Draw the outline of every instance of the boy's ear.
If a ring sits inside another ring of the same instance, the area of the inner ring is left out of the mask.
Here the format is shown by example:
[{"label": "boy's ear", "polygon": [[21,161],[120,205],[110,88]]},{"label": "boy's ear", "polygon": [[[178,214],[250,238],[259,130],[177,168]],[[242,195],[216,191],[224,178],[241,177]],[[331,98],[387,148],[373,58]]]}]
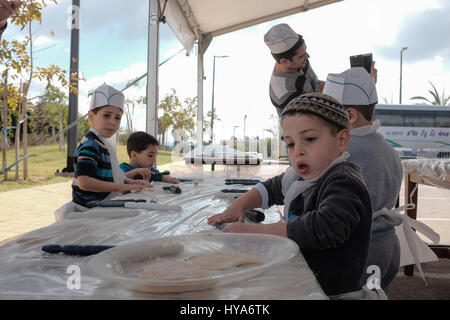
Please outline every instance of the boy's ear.
[{"label": "boy's ear", "polygon": [[280,64],[283,65],[284,65],[290,62],[290,60],[285,58],[281,58],[280,60]]},{"label": "boy's ear", "polygon": [[338,140],[338,146],[339,150],[343,152],[344,151],[346,150],[350,142],[350,130],[348,129],[341,129],[343,130],[339,131],[337,136]]},{"label": "boy's ear", "polygon": [[131,151],[130,154],[130,158],[131,160],[135,160],[136,159],[136,155],[137,155],[136,151]]},{"label": "boy's ear", "polygon": [[94,113],[90,110],[88,112],[88,119],[91,124],[94,116]]},{"label": "boy's ear", "polygon": [[349,117],[350,124],[353,124],[357,122],[359,117],[358,112],[355,108],[353,108],[349,107],[351,108],[346,108],[346,111]]}]

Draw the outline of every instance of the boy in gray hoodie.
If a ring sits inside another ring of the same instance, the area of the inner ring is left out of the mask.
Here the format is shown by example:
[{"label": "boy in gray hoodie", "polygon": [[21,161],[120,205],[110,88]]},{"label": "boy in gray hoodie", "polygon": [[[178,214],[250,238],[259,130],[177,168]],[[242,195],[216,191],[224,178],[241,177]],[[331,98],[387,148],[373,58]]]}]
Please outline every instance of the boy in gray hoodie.
[{"label": "boy in gray hoodie", "polygon": [[[380,267],[381,279],[381,287],[386,293],[389,285],[398,272],[400,260],[400,245],[393,226],[401,224],[401,218],[391,218],[383,214],[379,215],[383,210],[390,210],[394,208],[400,191],[403,175],[401,163],[398,155],[394,149],[387,143],[382,135],[376,132],[380,125],[379,121],[374,121],[374,112],[377,101],[377,94],[374,80],[364,68],[356,67],[347,70],[340,74],[329,74],[324,88],[324,93],[334,97],[343,104],[349,117],[350,125],[350,143],[347,151],[350,155],[348,161],[358,164],[361,168],[363,177],[372,201],[373,218],[372,225],[372,235],[367,266],[374,265]],[[361,281],[365,284],[369,275],[365,273]]]}]

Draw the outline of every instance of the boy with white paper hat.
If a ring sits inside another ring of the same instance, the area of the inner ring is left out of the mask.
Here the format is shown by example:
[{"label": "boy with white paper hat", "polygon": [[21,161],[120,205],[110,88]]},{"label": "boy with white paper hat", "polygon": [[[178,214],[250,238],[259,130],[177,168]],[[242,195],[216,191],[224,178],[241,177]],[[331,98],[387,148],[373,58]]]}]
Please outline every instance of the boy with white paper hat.
[{"label": "boy with white paper hat", "polygon": [[[382,135],[376,132],[380,125],[379,121],[373,121],[375,106],[378,101],[377,93],[374,80],[363,67],[355,67],[338,74],[328,74],[323,92],[335,98],[343,104],[349,116],[351,135],[350,143],[347,151],[350,155],[347,161],[357,163],[362,169],[363,176],[371,197],[374,216],[372,227],[372,237],[367,266],[375,265],[380,268],[382,289],[387,292],[390,283],[395,277],[398,271],[400,260],[400,244],[395,232],[395,226],[401,224],[401,219],[390,216],[374,214],[382,210],[391,210],[395,206],[400,190],[403,176],[401,163],[397,152],[387,143]],[[361,283],[366,283],[369,274],[365,274]]]},{"label": "boy with white paper hat", "polygon": [[128,191],[144,189],[146,187],[152,187],[152,185],[142,180],[136,180],[128,179],[119,168],[116,152],[115,135],[120,126],[121,117],[123,113],[124,97],[123,93],[105,83],[93,91],[88,117],[91,127],[89,131],[83,138],[74,155],[74,180],[72,186],[73,203],[85,208],[89,201],[109,199]]},{"label": "boy with white paper hat", "polygon": [[264,41],[269,48],[273,57],[276,61],[274,69],[271,76],[269,90],[270,97],[272,104],[276,107],[279,118],[283,109],[292,99],[306,93],[319,92],[324,83],[323,81],[319,81],[317,77],[309,63],[307,49],[305,42],[302,36],[298,34],[287,24],[282,23],[272,27],[264,36]]}]

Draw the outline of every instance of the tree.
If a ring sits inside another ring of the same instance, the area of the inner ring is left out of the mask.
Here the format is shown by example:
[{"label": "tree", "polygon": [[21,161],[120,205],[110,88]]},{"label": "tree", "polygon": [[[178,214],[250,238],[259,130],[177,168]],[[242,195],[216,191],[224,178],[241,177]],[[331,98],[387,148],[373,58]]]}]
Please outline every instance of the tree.
[{"label": "tree", "polygon": [[[24,154],[27,154],[27,146],[28,142],[27,133],[27,128],[28,122],[26,118],[29,101],[28,93],[33,79],[37,78],[42,81],[46,81],[46,88],[52,87],[53,83],[58,82],[64,87],[72,85],[66,79],[66,71],[53,64],[45,68],[34,65],[33,56],[33,40],[32,23],[35,21],[41,24],[42,11],[47,5],[49,1],[57,4],[57,0],[24,0],[20,8],[11,17],[10,21],[22,30],[27,29],[27,35],[23,41],[14,40],[10,41],[3,39],[0,43],[0,63],[4,68],[2,75],[4,89],[2,99],[8,102],[3,104],[11,106],[12,110],[19,109],[19,115],[18,119],[25,119],[22,123]],[[27,160],[25,159],[23,163],[24,167],[24,179],[27,179]],[[10,96],[15,92],[19,92],[19,96],[12,99]],[[16,134],[16,145],[19,144],[20,139]],[[22,124],[16,123],[17,128]],[[5,156],[3,161],[7,162]],[[52,30],[51,35],[55,35]]]},{"label": "tree", "polygon": [[[210,133],[211,131],[211,123],[217,123],[217,121],[221,121],[221,120],[218,116],[217,111],[214,112],[214,115],[211,110],[207,112],[207,116],[206,119],[203,119],[203,124],[204,126],[203,131],[204,133],[207,129]],[[214,119],[211,118],[212,113]]]},{"label": "tree", "polygon": [[450,101],[450,96],[445,96],[445,88],[443,91],[442,96],[439,96],[439,94],[434,84],[430,81],[429,80],[429,84],[432,86],[433,90],[431,90],[427,91],[431,94],[433,100],[430,100],[422,96],[415,96],[410,99],[413,100],[420,100],[425,101],[432,105],[447,105]]},{"label": "tree", "polygon": [[158,119],[161,126],[161,130],[163,133],[164,141],[165,143],[165,133],[172,125],[173,130],[184,131],[188,133],[192,137],[194,133],[197,104],[197,97],[191,98],[186,98],[182,104],[176,93],[176,89],[171,88],[172,93],[167,94],[161,101],[157,108],[163,111],[163,115]]},{"label": "tree", "polygon": [[[125,102],[125,106],[124,111],[126,118],[127,122],[127,126],[126,131],[127,135],[128,135],[133,132],[132,115],[134,114],[135,102],[135,101],[128,99],[126,99]],[[132,109],[131,110],[130,105],[132,105]]]},{"label": "tree", "polygon": [[[61,89],[52,86],[46,89],[43,95],[39,97],[40,99],[38,103],[33,108],[33,117],[36,128],[35,135],[39,137],[46,138],[50,136],[48,135],[54,136],[58,127],[60,134],[67,125],[68,111],[67,96]],[[64,135],[59,135],[59,150],[62,151],[64,147]]]}]

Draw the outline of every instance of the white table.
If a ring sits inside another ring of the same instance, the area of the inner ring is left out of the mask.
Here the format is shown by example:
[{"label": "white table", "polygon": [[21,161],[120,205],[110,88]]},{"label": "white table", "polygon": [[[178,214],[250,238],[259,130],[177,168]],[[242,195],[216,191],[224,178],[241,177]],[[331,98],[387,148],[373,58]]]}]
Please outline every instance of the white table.
[{"label": "white table", "polygon": [[[221,232],[207,223],[207,217],[223,211],[229,205],[229,200],[214,196],[223,188],[250,188],[250,186],[225,185],[224,178],[205,176],[203,181],[195,185],[191,183],[180,184],[183,193],[176,195],[160,190],[163,183],[155,183],[155,190],[124,195],[118,198],[139,198],[148,200],[156,198],[159,204],[182,205],[182,212],[162,212],[142,210],[138,216],[112,219],[108,218],[88,218],[68,219],[31,232],[11,240],[6,240],[0,243],[0,299],[181,299],[208,300],[299,299],[327,299],[301,253],[287,262],[245,281],[205,290],[179,293],[143,293],[129,290],[114,282],[102,280],[89,269],[88,263],[89,257],[70,256],[61,254],[51,254],[40,251],[43,244],[120,245],[136,241],[200,232]],[[81,285],[79,289],[68,288],[67,283],[72,273],[70,266],[76,266],[80,272]],[[280,215],[277,206],[265,211],[266,219],[264,223],[279,221]]]}]

